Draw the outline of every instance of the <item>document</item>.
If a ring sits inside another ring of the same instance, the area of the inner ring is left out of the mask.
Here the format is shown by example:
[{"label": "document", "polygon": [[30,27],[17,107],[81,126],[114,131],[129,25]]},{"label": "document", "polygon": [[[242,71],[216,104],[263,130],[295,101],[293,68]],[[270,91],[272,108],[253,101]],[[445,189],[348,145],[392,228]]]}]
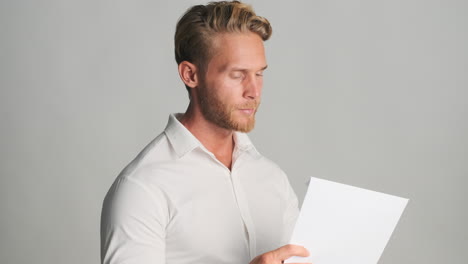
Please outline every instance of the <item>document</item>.
[{"label": "document", "polygon": [[305,263],[310,262],[314,264],[377,264],[380,257],[407,204],[408,199],[368,190],[312,177],[291,239],[290,243],[304,246],[310,253],[310,257],[293,257],[288,259],[283,263]]}]

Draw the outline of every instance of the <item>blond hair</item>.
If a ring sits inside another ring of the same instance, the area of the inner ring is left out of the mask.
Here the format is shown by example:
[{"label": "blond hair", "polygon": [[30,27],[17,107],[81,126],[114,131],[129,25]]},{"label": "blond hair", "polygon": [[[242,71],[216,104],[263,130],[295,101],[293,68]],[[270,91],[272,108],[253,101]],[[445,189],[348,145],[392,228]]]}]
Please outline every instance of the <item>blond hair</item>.
[{"label": "blond hair", "polygon": [[216,34],[223,33],[239,33],[252,32],[257,34],[265,41],[270,38],[272,31],[272,27],[267,19],[256,15],[251,6],[237,1],[222,1],[218,2],[211,2],[206,5],[196,5],[188,9],[185,14],[181,17],[177,24],[175,36],[175,58],[178,65],[183,61],[188,61],[200,68],[200,72],[203,73],[207,65],[213,54],[212,39]]}]

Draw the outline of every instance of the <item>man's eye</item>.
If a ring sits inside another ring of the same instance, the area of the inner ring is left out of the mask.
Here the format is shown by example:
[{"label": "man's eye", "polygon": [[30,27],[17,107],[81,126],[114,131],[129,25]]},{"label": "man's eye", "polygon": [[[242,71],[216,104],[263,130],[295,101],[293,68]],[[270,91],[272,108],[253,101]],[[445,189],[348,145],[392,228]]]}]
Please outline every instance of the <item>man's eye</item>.
[{"label": "man's eye", "polygon": [[263,76],[263,72],[258,72],[260,73],[256,73],[256,76]]},{"label": "man's eye", "polygon": [[243,75],[241,74],[231,74],[231,78],[236,79],[242,79],[243,77]]}]

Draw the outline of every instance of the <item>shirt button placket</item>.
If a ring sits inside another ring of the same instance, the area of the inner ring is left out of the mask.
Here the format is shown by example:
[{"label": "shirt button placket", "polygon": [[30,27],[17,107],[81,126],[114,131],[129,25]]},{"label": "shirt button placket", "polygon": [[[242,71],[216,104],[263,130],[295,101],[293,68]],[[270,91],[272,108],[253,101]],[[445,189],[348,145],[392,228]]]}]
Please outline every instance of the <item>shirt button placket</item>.
[{"label": "shirt button placket", "polygon": [[250,213],[247,200],[240,183],[240,180],[236,173],[235,167],[233,166],[230,172],[230,177],[236,199],[237,204],[247,232],[247,236],[249,244],[249,251],[251,260],[256,256],[256,238],[255,231],[252,219]]}]

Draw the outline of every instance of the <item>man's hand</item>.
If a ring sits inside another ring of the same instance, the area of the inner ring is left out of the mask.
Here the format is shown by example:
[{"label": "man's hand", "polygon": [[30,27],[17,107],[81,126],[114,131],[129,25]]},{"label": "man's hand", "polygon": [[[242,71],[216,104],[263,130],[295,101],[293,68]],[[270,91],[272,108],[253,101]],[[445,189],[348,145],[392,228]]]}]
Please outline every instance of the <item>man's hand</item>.
[{"label": "man's hand", "polygon": [[305,257],[309,256],[309,252],[304,247],[296,245],[288,244],[277,249],[263,254],[256,257],[249,264],[281,264],[285,260],[293,256]]}]

